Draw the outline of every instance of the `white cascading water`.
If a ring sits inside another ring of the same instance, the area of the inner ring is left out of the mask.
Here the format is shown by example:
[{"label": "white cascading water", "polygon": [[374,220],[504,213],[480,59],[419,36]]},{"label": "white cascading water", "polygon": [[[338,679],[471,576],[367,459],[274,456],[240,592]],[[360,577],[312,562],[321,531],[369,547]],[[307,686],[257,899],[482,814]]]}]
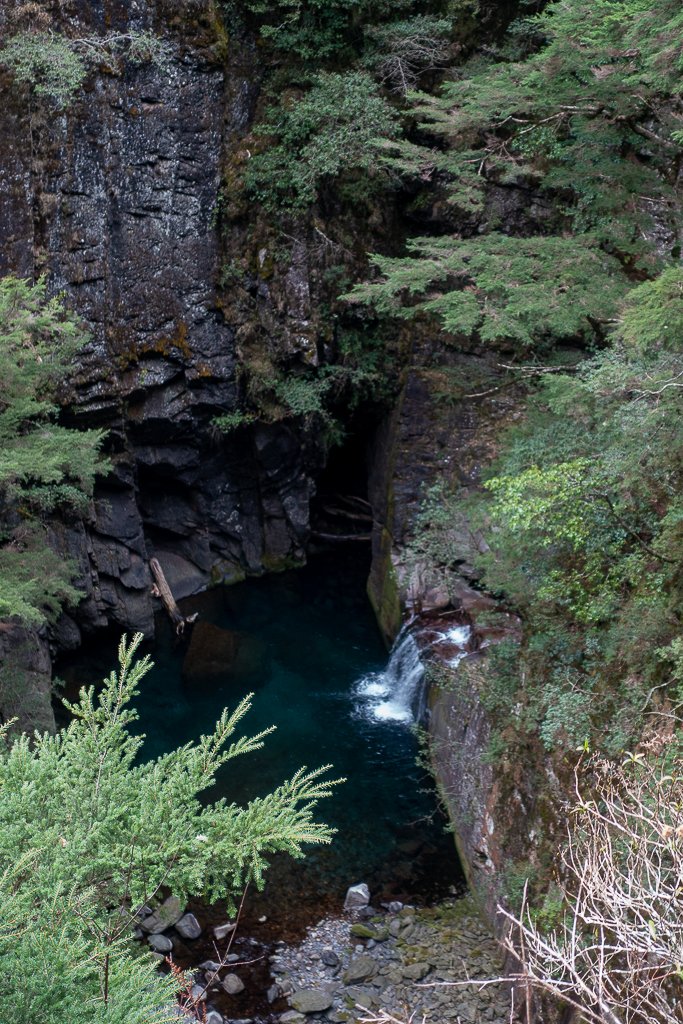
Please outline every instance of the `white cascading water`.
[{"label": "white cascading water", "polygon": [[[399,723],[419,722],[424,717],[426,697],[424,682],[425,670],[421,660],[419,647],[413,635],[408,628],[404,627],[397,638],[390,654],[388,665],[384,671],[371,673],[361,679],[355,689],[358,712],[377,721]],[[464,647],[470,636],[470,627],[458,626],[438,635],[435,644],[447,643],[464,649],[447,660],[454,668],[466,654]]]}]

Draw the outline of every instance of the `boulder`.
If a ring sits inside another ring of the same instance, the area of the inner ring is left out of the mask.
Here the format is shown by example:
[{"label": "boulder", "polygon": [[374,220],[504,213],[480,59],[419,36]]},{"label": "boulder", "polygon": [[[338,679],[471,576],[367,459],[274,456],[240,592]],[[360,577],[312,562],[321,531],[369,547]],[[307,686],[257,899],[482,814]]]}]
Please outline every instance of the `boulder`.
[{"label": "boulder", "polygon": [[330,1008],[333,1002],[333,998],[330,993],[320,989],[300,989],[291,995],[289,1001],[293,1009],[305,1014],[309,1014],[322,1012]]},{"label": "boulder", "polygon": [[378,967],[376,962],[371,956],[365,955],[361,955],[351,960],[347,968],[342,975],[342,979],[345,985],[352,985],[370,979],[376,975]]},{"label": "boulder", "polygon": [[157,953],[166,954],[172,952],[173,946],[172,941],[165,935],[158,933],[149,935],[148,942],[151,948]]},{"label": "boulder", "polygon": [[184,938],[192,940],[196,939],[201,935],[202,929],[196,917],[191,913],[186,913],[175,925],[176,931]]},{"label": "boulder", "polygon": [[344,903],[344,911],[358,910],[367,906],[370,901],[370,894],[369,889],[366,883],[359,883],[350,887],[347,892]]},{"label": "boulder", "polygon": [[139,926],[148,933],[156,933],[164,931],[178,922],[183,915],[184,908],[178,899],[174,896],[170,896],[159,906],[155,912],[144,918],[139,922]]},{"label": "boulder", "polygon": [[222,980],[222,987],[227,994],[232,995],[237,995],[244,991],[245,986],[242,980],[235,973],[230,973]]},{"label": "boulder", "polygon": [[430,965],[427,963],[415,963],[402,967],[402,974],[405,979],[414,981],[418,981],[425,977],[430,972]]}]

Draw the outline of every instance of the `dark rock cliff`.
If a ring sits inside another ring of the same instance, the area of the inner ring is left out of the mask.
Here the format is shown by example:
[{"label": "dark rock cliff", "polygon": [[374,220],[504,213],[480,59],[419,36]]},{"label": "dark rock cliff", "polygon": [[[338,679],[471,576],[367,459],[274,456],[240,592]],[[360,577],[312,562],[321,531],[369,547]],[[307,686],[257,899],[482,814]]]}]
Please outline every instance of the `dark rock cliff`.
[{"label": "dark rock cliff", "polygon": [[[84,94],[61,115],[3,79],[0,133],[7,142],[0,155],[0,271],[32,277],[46,272],[51,291],[63,290],[90,327],[92,340],[82,359],[69,416],[77,425],[105,427],[113,470],[98,486],[90,522],[53,525],[53,544],[78,563],[85,601],[59,624],[58,639],[63,646],[76,646],[81,632],[111,623],[148,632],[154,629],[148,558],[153,553],[161,560],[179,597],[215,579],[232,579],[302,559],[307,537],[313,466],[320,456],[290,426],[262,424],[224,436],[212,426],[212,419],[236,408],[236,323],[227,323],[216,294],[223,250],[215,225],[219,183],[226,146],[235,145],[252,118],[259,77],[246,41],[232,63],[216,56],[221,42],[218,28],[193,5],[101,2],[61,3],[58,13],[73,33],[153,28],[170,41],[172,54],[168,68],[149,65],[101,68],[89,77]],[[7,26],[14,4],[0,12],[0,31]]]}]

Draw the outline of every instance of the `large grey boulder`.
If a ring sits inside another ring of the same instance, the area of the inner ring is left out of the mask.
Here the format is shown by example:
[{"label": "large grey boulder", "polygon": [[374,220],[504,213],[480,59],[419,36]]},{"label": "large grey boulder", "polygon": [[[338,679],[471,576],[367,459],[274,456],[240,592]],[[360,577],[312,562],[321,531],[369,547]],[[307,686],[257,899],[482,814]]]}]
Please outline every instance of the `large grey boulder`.
[{"label": "large grey boulder", "polygon": [[359,883],[350,887],[347,892],[344,903],[344,911],[358,910],[367,906],[370,901],[370,894],[369,889],[366,883]]}]

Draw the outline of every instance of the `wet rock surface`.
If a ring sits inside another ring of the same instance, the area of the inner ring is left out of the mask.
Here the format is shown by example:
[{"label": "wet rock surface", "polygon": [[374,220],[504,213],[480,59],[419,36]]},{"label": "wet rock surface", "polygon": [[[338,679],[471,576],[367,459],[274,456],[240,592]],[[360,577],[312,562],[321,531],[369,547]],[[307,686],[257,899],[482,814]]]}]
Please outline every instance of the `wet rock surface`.
[{"label": "wet rock surface", "polygon": [[[405,1020],[415,1013],[417,1019],[443,1024],[449,1021],[471,1024],[508,1022],[510,1014],[510,995],[499,985],[481,987],[477,982],[500,975],[502,958],[498,947],[469,897],[426,908],[403,907],[400,911],[372,913],[362,924],[363,932],[346,917],[325,919],[309,929],[306,938],[298,946],[282,946],[271,957],[271,970],[281,994],[286,998],[291,1009],[274,1018],[284,1024],[301,1024],[291,1011],[303,1014],[305,1019],[354,1024],[363,1018],[365,1010],[383,1009]],[[473,985],[451,985],[472,979]]]}]

